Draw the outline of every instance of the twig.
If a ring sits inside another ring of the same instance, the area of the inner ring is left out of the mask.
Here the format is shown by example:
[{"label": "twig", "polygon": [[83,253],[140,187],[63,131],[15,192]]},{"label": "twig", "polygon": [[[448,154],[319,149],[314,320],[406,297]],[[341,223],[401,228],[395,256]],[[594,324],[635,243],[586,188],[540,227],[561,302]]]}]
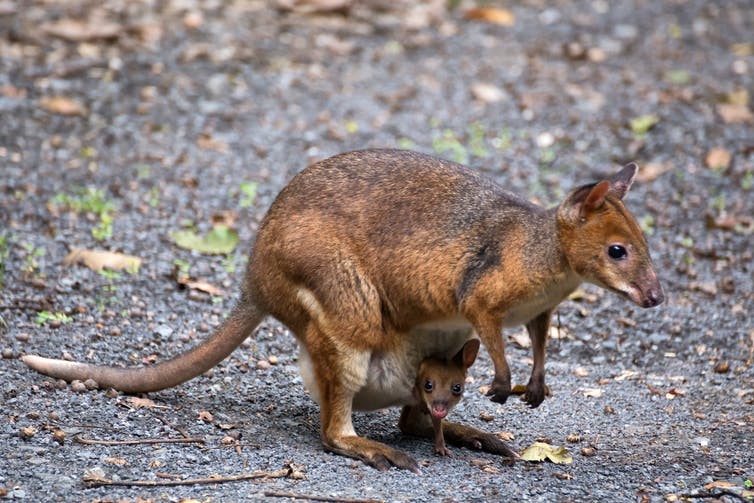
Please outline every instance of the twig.
[{"label": "twig", "polygon": [[366,499],[356,499],[340,497],[333,497],[305,494],[298,494],[289,492],[277,491],[264,491],[264,497],[276,497],[296,499],[303,499],[313,501],[317,501],[339,503],[382,503],[382,500]]},{"label": "twig", "polygon": [[263,447],[260,444],[235,442],[233,443],[227,444],[209,447],[204,447],[203,450],[207,450],[224,449],[239,447],[252,447],[260,449]]},{"label": "twig", "polygon": [[675,494],[680,500],[687,499],[700,499],[713,498],[717,499],[723,496],[731,496],[745,502],[751,501],[742,494],[735,491],[731,489],[725,489],[718,491],[696,491],[688,493],[681,493]]},{"label": "twig", "polygon": [[294,471],[292,467],[288,466],[280,470],[269,472],[259,471],[251,473],[227,476],[212,476],[205,478],[174,480],[120,480],[116,481],[89,474],[84,476],[83,481],[86,487],[109,486],[175,486],[205,484],[212,484],[257,479],[263,479],[284,478],[290,476]]},{"label": "twig", "polygon": [[185,438],[189,438],[189,436],[185,429],[171,423],[165,418],[157,413],[153,413],[154,417],[155,417],[166,425],[174,429],[175,430]]},{"label": "twig", "polygon": [[153,444],[162,443],[204,443],[205,439],[200,437],[194,438],[179,438],[157,439],[139,439],[116,441],[112,441],[89,439],[77,436],[73,439],[80,443],[90,445],[105,445],[107,446],[122,445]]}]

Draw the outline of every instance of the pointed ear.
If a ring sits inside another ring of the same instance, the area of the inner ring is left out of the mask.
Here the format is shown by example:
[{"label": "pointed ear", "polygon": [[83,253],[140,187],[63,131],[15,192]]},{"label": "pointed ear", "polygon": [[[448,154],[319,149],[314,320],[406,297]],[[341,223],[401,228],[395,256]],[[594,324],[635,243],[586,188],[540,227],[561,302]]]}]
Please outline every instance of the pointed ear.
[{"label": "pointed ear", "polygon": [[638,172],[638,165],[634,162],[627,164],[616,174],[609,178],[610,188],[610,193],[621,199],[623,199],[626,194],[630,189],[635,179]]},{"label": "pointed ear", "polygon": [[466,342],[461,350],[453,358],[454,362],[460,365],[465,369],[468,369],[474,362],[477,356],[480,345],[480,341],[477,339],[471,339]]},{"label": "pointed ear", "polygon": [[611,183],[606,180],[600,182],[593,187],[586,196],[580,208],[580,216],[583,217],[587,214],[599,208],[603,205],[607,194],[611,188]]}]

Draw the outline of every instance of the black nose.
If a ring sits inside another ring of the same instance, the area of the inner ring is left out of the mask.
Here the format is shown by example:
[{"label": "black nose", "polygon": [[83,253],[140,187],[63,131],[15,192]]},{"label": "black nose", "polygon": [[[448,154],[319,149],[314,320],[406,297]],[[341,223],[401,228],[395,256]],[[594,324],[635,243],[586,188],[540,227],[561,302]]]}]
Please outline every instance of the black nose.
[{"label": "black nose", "polygon": [[647,292],[647,297],[644,302],[644,307],[654,307],[663,303],[665,299],[664,293],[661,287],[660,288],[651,290]]}]

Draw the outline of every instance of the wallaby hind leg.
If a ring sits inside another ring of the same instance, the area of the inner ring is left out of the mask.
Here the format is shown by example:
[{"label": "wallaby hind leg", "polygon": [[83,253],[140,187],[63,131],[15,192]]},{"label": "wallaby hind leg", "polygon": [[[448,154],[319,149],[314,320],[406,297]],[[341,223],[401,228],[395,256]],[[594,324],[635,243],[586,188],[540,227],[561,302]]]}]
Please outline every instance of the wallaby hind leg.
[{"label": "wallaby hind leg", "polygon": [[[382,471],[386,470],[393,466],[419,473],[419,465],[412,457],[405,453],[379,442],[358,436],[355,431],[352,422],[352,404],[359,380],[365,379],[368,366],[369,353],[344,355],[333,346],[321,345],[306,348],[310,355],[320,398],[321,438],[325,450],[338,454],[358,459]],[[319,330],[310,325],[307,336],[313,336],[310,340],[325,341],[329,340],[328,336],[313,333]]]},{"label": "wallaby hind leg", "polygon": [[[471,427],[450,422],[442,421],[444,439],[450,444],[461,447],[465,447],[511,458],[519,458],[518,454],[494,434],[475,429]],[[399,423],[399,427],[403,433],[411,435],[432,438],[434,433],[429,415],[422,412],[418,406],[407,405],[403,408]]]}]

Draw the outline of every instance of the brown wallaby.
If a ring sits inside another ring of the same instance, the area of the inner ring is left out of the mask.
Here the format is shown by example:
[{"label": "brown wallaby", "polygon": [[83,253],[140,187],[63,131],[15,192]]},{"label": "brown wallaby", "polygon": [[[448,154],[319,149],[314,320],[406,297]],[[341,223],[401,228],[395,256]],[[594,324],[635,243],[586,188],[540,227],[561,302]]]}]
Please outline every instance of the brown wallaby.
[{"label": "brown wallaby", "polygon": [[[405,453],[355,434],[351,412],[404,404],[402,431],[422,435],[432,431],[412,395],[419,363],[429,355],[454,355],[476,331],[494,363],[495,375],[489,393],[493,401],[504,403],[512,389],[501,328],[525,323],[533,343],[533,369],[523,398],[534,408],[544,400],[545,345],[552,312],[558,304],[584,280],[623,295],[642,307],[653,307],[665,300],[641,230],[622,202],[639,169],[632,162],[606,180],[574,189],[557,208],[545,209],[507,191],[470,168],[422,154],[395,150],[364,150],[338,155],[315,164],[295,176],[276,198],[262,222],[252,250],[239,301],[221,327],[200,345],[159,365],[124,369],[27,356],[22,360],[36,371],[67,380],[92,378],[103,388],[111,387],[127,392],[145,392],[171,387],[200,375],[230,354],[269,313],[294,332],[301,349],[299,361],[304,381],[321,410],[321,439],[326,450],[362,460],[378,468],[398,467],[418,471],[417,462]],[[447,422],[443,429],[448,442],[515,458],[516,454],[494,435]]]},{"label": "brown wallaby", "polygon": [[[460,400],[464,390],[467,371],[476,359],[480,344],[479,339],[470,339],[464,344],[463,348],[450,359],[435,356],[424,359],[419,366],[414,393],[417,401],[423,413],[430,416],[434,433],[434,449],[436,454],[443,456],[451,455],[445,444],[443,432],[443,420],[451,410]],[[403,422],[409,418],[402,416],[399,424],[404,430]]]}]

